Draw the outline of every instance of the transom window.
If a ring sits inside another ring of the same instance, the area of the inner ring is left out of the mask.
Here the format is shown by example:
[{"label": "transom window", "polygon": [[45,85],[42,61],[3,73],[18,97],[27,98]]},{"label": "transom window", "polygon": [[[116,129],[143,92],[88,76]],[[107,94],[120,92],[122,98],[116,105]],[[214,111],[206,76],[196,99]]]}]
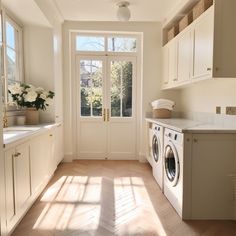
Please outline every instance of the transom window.
[{"label": "transom window", "polygon": [[8,85],[14,83],[23,81],[22,70],[23,72],[22,64],[23,60],[22,51],[22,28],[11,18],[3,11],[1,15],[1,21],[3,22],[0,36],[0,42],[3,49],[2,51],[3,53],[2,57],[3,61],[2,76],[3,93],[5,102],[6,105],[8,101]]},{"label": "transom window", "polygon": [[76,36],[76,51],[87,52],[117,52],[132,53],[137,52],[137,40],[135,37],[129,36],[115,36],[117,35],[109,36],[104,36],[84,35],[80,35],[80,34]]}]

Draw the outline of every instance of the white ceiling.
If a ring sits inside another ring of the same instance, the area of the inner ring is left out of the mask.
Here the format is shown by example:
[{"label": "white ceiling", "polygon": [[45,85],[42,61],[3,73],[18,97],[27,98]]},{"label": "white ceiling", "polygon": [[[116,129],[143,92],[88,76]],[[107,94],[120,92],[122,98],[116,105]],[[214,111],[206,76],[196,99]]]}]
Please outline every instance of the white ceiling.
[{"label": "white ceiling", "polygon": [[[54,0],[55,4],[65,20],[78,21],[117,21],[116,14],[117,8],[117,4],[121,0]],[[165,17],[181,0],[128,0],[130,3],[131,18],[130,21],[162,21]]]},{"label": "white ceiling", "polygon": [[[2,0],[3,5],[19,19],[25,25],[38,25],[43,26],[50,27],[48,20],[42,12],[38,5],[40,2],[50,1],[54,7],[62,17],[64,20],[77,21],[117,21],[116,14],[117,8],[117,3],[122,0]],[[152,22],[159,21],[164,21],[165,18],[172,14],[174,9],[177,9],[180,4],[188,2],[197,1],[195,0],[128,0],[130,3],[131,18],[130,21],[148,21]]]}]

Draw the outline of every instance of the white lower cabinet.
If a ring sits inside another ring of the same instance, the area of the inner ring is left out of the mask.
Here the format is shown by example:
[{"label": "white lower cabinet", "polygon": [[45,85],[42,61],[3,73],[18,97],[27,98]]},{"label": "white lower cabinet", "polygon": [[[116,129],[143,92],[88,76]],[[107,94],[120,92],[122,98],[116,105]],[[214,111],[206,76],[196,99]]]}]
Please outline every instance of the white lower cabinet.
[{"label": "white lower cabinet", "polygon": [[31,195],[30,166],[29,143],[25,143],[20,145],[5,152],[5,183],[6,205],[6,224],[8,233],[13,228],[15,224],[22,214],[26,211],[27,207],[27,203]]},{"label": "white lower cabinet", "polygon": [[6,208],[6,226],[8,230],[12,228],[12,220],[13,222],[16,215],[15,203],[14,178],[14,169],[13,171],[14,161],[15,149],[11,149],[7,151],[6,150],[4,158],[5,164],[5,182]]},{"label": "white lower cabinet", "polygon": [[29,143],[26,143],[16,147],[16,154],[13,156],[14,160],[14,167],[13,165],[14,173],[15,192],[15,196],[16,214],[21,213],[24,209],[26,205],[26,203],[29,198],[31,194],[31,189],[30,182],[31,184],[30,177],[30,168]]},{"label": "white lower cabinet", "polygon": [[44,133],[34,137],[28,141],[19,145],[14,146],[4,152],[5,181],[6,215],[6,224],[7,234],[9,235],[17,224],[40,194],[48,182],[56,169],[58,164],[62,159],[62,153],[56,149],[62,145],[61,136],[61,130],[56,128],[63,128],[61,127],[55,127]]},{"label": "white lower cabinet", "polygon": [[55,148],[54,153],[56,164],[57,166],[63,159],[63,152],[64,154],[63,145],[63,127],[60,123],[55,129]]}]

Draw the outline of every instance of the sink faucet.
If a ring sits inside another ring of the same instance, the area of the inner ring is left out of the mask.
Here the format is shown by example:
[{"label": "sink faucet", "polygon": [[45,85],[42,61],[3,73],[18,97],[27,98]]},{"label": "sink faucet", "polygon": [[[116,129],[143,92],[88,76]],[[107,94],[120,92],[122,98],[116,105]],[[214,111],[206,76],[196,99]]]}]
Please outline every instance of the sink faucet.
[{"label": "sink faucet", "polygon": [[8,123],[6,111],[6,107],[4,105],[4,109],[3,122],[3,128],[4,128],[8,127]]}]

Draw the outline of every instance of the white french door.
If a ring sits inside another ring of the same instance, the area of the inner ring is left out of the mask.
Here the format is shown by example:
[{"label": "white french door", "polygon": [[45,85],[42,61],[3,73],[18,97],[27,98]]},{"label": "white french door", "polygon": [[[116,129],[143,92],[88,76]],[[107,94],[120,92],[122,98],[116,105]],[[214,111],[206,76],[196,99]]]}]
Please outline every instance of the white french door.
[{"label": "white french door", "polygon": [[76,60],[77,74],[77,159],[135,159],[136,157],[136,95],[136,57],[112,56],[97,56],[79,55]]}]

